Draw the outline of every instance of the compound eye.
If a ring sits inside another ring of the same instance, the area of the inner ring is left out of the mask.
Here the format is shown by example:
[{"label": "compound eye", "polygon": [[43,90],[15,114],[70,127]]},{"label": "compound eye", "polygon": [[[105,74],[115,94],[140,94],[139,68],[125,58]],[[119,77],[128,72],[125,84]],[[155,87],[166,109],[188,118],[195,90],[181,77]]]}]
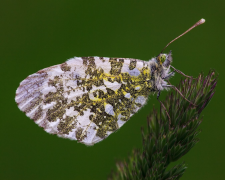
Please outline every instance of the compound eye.
[{"label": "compound eye", "polygon": [[166,59],[166,55],[164,54],[160,54],[161,58],[160,56],[161,60],[161,62],[164,63]]},{"label": "compound eye", "polygon": [[159,63],[161,66],[163,62],[164,63],[166,59],[167,55],[166,57],[166,54],[160,54],[157,58],[158,63]]}]

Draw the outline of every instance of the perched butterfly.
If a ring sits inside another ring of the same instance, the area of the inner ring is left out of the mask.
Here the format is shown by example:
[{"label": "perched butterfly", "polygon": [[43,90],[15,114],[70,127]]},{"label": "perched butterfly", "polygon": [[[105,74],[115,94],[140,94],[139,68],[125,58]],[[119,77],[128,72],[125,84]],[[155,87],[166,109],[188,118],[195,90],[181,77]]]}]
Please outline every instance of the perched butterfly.
[{"label": "perched butterfly", "polygon": [[[87,145],[92,145],[102,140],[118,129],[136,113],[140,108],[146,104],[149,95],[154,92],[158,92],[158,97],[160,91],[168,87],[166,80],[173,76],[175,72],[170,72],[172,57],[171,52],[168,54],[160,54],[148,61],[144,61],[136,59],[126,58],[90,57],[77,57],[70,59],[64,63],[43,69],[29,76],[21,82],[16,92],[16,101],[20,110],[24,111],[26,115],[35,121],[35,123],[44,128],[46,132],[81,142]],[[202,19],[193,26],[182,35],[189,31],[198,25],[204,23],[204,19]],[[174,41],[173,39],[166,47]],[[175,71],[179,72],[174,68]]]}]

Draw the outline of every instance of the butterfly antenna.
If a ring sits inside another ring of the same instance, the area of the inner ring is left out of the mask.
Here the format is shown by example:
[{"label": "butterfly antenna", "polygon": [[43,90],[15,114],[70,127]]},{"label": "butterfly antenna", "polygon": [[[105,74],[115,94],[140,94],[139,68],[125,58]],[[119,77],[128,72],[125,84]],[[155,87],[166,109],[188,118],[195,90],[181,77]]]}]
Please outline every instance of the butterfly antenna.
[{"label": "butterfly antenna", "polygon": [[197,22],[191,27],[183,33],[177,37],[167,44],[161,52],[161,53],[173,42],[188,32],[194,28],[204,23],[205,21],[205,19],[201,18],[203,19],[201,19]]}]

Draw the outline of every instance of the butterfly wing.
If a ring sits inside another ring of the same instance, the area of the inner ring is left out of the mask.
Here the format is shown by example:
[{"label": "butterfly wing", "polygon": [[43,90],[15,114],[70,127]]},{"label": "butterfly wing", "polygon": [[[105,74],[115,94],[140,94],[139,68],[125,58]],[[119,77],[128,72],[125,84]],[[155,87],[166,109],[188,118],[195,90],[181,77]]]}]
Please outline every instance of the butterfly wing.
[{"label": "butterfly wing", "polygon": [[25,112],[27,116],[34,120],[36,124],[44,128],[46,132],[81,142],[87,145],[91,145],[102,140],[122,126],[127,120],[145,104],[152,87],[151,86],[150,68],[147,62],[135,59],[121,58],[89,57],[75,57],[62,64],[43,69],[29,76],[21,82],[16,92],[16,101],[20,110]]}]

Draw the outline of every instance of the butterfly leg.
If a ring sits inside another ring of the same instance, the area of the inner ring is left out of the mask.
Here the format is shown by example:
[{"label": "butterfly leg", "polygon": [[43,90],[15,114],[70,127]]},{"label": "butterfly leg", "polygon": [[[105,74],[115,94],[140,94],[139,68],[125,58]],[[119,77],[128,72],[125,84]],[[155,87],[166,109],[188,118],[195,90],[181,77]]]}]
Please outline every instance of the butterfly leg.
[{"label": "butterfly leg", "polygon": [[167,80],[173,76],[174,76],[175,72],[175,71],[171,72],[167,75],[167,76],[162,79]]},{"label": "butterfly leg", "polygon": [[185,75],[184,73],[170,65],[171,68],[175,70],[174,71],[188,78],[195,79],[197,79],[190,76]]},{"label": "butterfly leg", "polygon": [[191,104],[191,105],[196,106],[196,105],[184,97],[184,95],[175,87],[177,86],[171,85],[166,85],[162,86],[165,87],[169,88],[167,87],[172,88],[180,94],[181,96],[182,97]]},{"label": "butterfly leg", "polygon": [[171,120],[168,112],[163,103],[159,100],[160,94],[160,90],[158,90],[157,99],[158,100],[165,111],[169,119],[169,129],[170,131],[171,121]]}]

